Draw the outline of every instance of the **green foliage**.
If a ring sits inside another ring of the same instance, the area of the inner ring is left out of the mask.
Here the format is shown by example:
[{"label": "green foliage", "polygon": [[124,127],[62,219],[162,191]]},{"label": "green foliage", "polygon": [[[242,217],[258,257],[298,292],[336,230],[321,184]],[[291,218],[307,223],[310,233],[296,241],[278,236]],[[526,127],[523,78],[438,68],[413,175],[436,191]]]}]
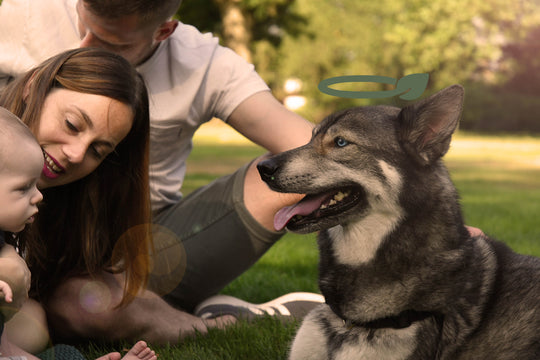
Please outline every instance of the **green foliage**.
[{"label": "green foliage", "polygon": [[[465,109],[466,118],[475,123],[475,130],[496,110],[482,112],[481,105],[493,103],[506,104],[505,118],[510,118],[512,112],[521,111],[527,119],[512,123],[523,129],[538,130],[527,126],[537,120],[531,118],[537,106],[532,98],[519,100],[507,91],[499,90],[509,81],[508,88],[511,92],[521,94],[526,86],[533,87],[537,92],[540,54],[538,30],[531,32],[540,25],[540,3],[535,0],[510,1],[504,0],[473,1],[467,0],[380,0],[375,2],[368,0],[240,0],[240,4],[244,13],[252,19],[253,42],[251,48],[254,62],[258,71],[269,84],[279,100],[287,95],[282,88],[286,80],[293,77],[303,81],[302,95],[308,99],[308,104],[298,111],[308,119],[318,122],[326,115],[338,109],[381,102],[372,100],[338,98],[320,92],[316,85],[325,78],[348,75],[378,75],[399,78],[412,73],[429,73],[428,93],[456,83],[487,89],[486,93],[477,92],[473,98],[480,103],[468,114],[469,108]],[[217,0],[185,0],[180,12],[182,19],[205,30],[219,33],[219,13],[216,6]],[[371,91],[390,90],[384,84],[341,84],[338,89]],[[386,104],[401,104],[394,98],[382,100]],[[517,127],[504,125],[500,130],[509,130]]]},{"label": "green foliage", "polygon": [[[488,86],[477,83],[470,83],[466,88],[465,109],[460,127],[467,130],[489,132],[513,132],[522,133],[527,132],[540,133],[540,120],[537,114],[540,114],[540,93],[536,94],[530,94],[519,92],[510,89],[506,87],[498,87]],[[538,74],[530,74],[530,81],[534,81]]]},{"label": "green foliage", "polygon": [[[279,45],[283,36],[295,36],[300,33],[307,20],[294,11],[293,6],[296,0],[240,0],[238,4],[251,27],[251,38],[253,42],[252,47],[255,48],[258,42],[270,43],[274,47]],[[221,19],[220,3],[236,3],[235,1],[227,0],[184,0],[181,5],[177,13],[176,17],[186,23],[194,25],[203,32],[211,32],[222,39],[222,29]],[[275,52],[272,56],[276,56]]]},{"label": "green foliage", "polygon": [[189,24],[196,26],[201,32],[210,32],[218,36],[221,30],[221,17],[219,9],[213,0],[183,0],[179,9],[175,17],[183,22]]},{"label": "green foliage", "polygon": [[[308,28],[311,37],[286,40],[281,48],[279,69],[283,79],[293,76],[303,79],[310,105],[301,113],[317,122],[324,113],[353,105],[363,105],[369,101],[351,101],[320,94],[316,87],[320,80],[333,76],[373,74],[399,78],[410,73],[428,73],[430,77],[429,88],[439,89],[452,84],[487,78],[492,81],[500,81],[492,72],[503,66],[501,55],[503,42],[519,38],[523,25],[510,21],[519,17],[529,19],[515,3],[502,0],[492,0],[488,2],[473,2],[465,0],[413,0],[407,1],[383,0],[375,2],[364,0],[299,0],[298,5],[311,21]],[[387,103],[394,101],[387,98]]]}]

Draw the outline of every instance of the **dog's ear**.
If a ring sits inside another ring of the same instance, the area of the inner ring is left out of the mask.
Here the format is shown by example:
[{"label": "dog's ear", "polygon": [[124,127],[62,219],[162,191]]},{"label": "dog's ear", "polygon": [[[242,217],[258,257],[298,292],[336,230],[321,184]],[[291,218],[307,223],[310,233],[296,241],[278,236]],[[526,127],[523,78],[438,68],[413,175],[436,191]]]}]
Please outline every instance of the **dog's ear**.
[{"label": "dog's ear", "polygon": [[399,137],[402,144],[406,151],[418,161],[423,166],[431,164],[440,158],[448,151],[452,134],[456,128],[462,111],[464,96],[464,90],[462,86],[458,85],[454,85],[440,91],[435,94],[412,105],[406,107],[402,109],[398,117],[399,125]]}]

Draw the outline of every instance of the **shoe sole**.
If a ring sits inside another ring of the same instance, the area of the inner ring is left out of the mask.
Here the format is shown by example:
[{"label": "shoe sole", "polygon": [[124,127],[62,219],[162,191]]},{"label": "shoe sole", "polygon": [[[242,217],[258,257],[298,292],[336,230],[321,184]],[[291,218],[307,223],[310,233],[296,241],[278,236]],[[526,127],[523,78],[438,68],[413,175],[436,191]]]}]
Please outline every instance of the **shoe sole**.
[{"label": "shoe sole", "polygon": [[[227,295],[218,295],[211,297],[204,301],[195,308],[194,315],[204,319],[216,317],[222,315],[232,315],[237,317],[247,315],[247,318],[267,315],[274,316],[302,318],[309,311],[299,311],[303,314],[292,314],[290,310],[283,304],[291,304],[290,307],[295,307],[293,303],[310,303],[310,309],[324,302],[324,297],[319,294],[303,292],[297,292],[293,293],[289,293],[265,303],[259,304],[250,303],[246,301]],[[218,311],[207,311],[213,308]]]}]

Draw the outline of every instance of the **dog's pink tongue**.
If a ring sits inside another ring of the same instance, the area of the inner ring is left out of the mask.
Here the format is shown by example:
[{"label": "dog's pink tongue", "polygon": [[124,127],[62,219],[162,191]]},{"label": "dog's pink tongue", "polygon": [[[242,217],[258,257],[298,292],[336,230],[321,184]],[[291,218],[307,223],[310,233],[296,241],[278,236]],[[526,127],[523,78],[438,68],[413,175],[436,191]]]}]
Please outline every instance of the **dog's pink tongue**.
[{"label": "dog's pink tongue", "polygon": [[312,198],[304,199],[298,203],[291,206],[288,206],[283,208],[277,212],[274,218],[274,226],[277,231],[279,231],[283,229],[289,221],[292,218],[296,215],[307,215],[319,208],[321,204],[323,199],[319,197],[314,197]]}]

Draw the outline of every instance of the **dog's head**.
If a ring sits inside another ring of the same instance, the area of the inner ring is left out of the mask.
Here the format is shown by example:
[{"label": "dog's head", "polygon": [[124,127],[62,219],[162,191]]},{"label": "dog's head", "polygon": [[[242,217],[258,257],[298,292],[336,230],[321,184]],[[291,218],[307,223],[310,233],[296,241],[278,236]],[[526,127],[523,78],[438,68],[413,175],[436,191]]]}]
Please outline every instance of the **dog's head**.
[{"label": "dog's head", "polygon": [[399,193],[415,190],[403,182],[404,174],[414,171],[416,178],[427,172],[448,150],[452,134],[457,126],[462,109],[464,90],[460,85],[454,85],[403,109],[387,106],[377,106],[353,108],[330,115],[314,129],[311,141],[306,145],[274,156],[258,164],[259,173],[271,189],[280,192],[307,194],[298,204],[283,209],[275,216],[275,228],[279,229],[286,228],[295,232],[304,233],[325,229],[359,219],[369,213],[384,216],[393,212],[399,217]]}]

